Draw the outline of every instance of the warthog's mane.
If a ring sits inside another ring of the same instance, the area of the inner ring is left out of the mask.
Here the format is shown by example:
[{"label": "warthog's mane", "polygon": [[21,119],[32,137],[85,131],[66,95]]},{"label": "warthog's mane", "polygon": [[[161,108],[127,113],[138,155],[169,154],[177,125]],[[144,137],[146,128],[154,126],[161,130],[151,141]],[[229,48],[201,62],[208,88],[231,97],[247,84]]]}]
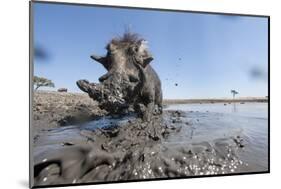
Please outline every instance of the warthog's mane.
[{"label": "warthog's mane", "polygon": [[117,36],[112,39],[111,40],[108,44],[107,43],[106,49],[108,49],[110,44],[113,44],[117,46],[121,46],[125,47],[139,43],[142,41],[146,41],[144,39],[140,37],[140,35],[136,33],[126,32],[122,35],[124,36]]}]

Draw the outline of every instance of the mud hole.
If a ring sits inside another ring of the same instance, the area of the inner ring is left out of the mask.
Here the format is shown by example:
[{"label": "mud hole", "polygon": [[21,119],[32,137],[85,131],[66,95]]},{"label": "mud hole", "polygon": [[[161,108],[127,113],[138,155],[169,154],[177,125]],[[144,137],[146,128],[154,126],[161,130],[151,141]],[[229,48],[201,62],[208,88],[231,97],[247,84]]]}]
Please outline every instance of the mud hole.
[{"label": "mud hole", "polygon": [[242,135],[236,135],[216,138],[209,140],[199,142],[190,138],[190,134],[196,127],[198,120],[188,116],[188,112],[165,110],[162,116],[156,116],[149,122],[144,122],[133,114],[125,117],[118,117],[107,116],[85,123],[45,130],[38,132],[34,141],[33,153],[34,155],[34,179],[36,186],[44,185],[94,182],[136,180],[141,179],[181,177],[199,175],[225,174],[243,171],[243,167],[248,166],[243,161],[239,159],[239,151],[243,150],[246,144]]}]

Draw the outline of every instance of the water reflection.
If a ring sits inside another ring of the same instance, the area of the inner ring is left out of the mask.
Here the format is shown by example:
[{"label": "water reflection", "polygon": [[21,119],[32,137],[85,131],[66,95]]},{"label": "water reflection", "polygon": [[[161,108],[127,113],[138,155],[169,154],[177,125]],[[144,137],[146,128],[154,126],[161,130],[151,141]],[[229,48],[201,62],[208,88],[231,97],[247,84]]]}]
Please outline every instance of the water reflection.
[{"label": "water reflection", "polygon": [[236,113],[237,111],[236,103],[234,103],[236,102],[232,103],[232,113]]}]

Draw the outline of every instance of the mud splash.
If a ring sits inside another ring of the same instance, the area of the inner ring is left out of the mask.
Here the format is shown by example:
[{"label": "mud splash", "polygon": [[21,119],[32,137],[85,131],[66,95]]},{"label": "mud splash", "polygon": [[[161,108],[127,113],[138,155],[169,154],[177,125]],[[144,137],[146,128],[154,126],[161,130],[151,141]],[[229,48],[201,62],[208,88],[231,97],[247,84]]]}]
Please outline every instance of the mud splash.
[{"label": "mud splash", "polygon": [[[133,115],[126,117],[105,117],[85,124],[63,127],[40,132],[37,138],[34,142],[34,180],[36,186],[56,184],[62,184],[109,181],[180,177],[199,175],[224,174],[244,171],[247,165],[239,157],[239,151],[243,150],[247,142],[246,137],[240,132],[236,130],[229,132],[229,135],[221,134],[217,134],[213,137],[207,137],[204,141],[202,138],[196,139],[196,137],[203,134],[195,128],[200,124],[198,118],[205,115],[196,113],[179,111],[171,111],[164,111],[163,115],[155,117],[149,122],[144,122]],[[200,134],[194,134],[195,131]],[[208,135],[212,135],[211,131]]]}]

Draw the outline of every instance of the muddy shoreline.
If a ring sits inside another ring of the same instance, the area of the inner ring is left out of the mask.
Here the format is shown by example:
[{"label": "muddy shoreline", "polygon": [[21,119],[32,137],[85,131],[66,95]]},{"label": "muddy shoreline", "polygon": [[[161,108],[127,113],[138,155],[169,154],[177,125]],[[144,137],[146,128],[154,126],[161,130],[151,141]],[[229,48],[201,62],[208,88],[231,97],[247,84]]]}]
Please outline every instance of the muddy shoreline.
[{"label": "muddy shoreline", "polygon": [[34,93],[34,100],[33,109],[34,113],[33,132],[34,181],[36,186],[55,184],[64,184],[88,182],[113,181],[126,180],[181,177],[199,175],[225,174],[249,171],[248,165],[239,158],[239,153],[244,150],[247,144],[243,134],[237,134],[212,140],[193,142],[193,140],[170,142],[170,138],[182,132],[186,133],[191,131],[198,124],[199,120],[196,112],[188,112],[169,110],[164,110],[163,115],[154,117],[150,122],[145,122],[133,115],[124,118],[116,116],[107,115],[105,111],[99,109],[96,103],[86,95],[65,93],[45,92]]},{"label": "muddy shoreline", "polygon": [[88,121],[107,115],[106,111],[102,110],[98,107],[98,103],[89,98],[87,94],[77,93],[54,92],[48,91],[37,91],[39,92],[34,92],[33,97],[33,119],[32,126],[35,131],[40,130],[55,128]]}]

